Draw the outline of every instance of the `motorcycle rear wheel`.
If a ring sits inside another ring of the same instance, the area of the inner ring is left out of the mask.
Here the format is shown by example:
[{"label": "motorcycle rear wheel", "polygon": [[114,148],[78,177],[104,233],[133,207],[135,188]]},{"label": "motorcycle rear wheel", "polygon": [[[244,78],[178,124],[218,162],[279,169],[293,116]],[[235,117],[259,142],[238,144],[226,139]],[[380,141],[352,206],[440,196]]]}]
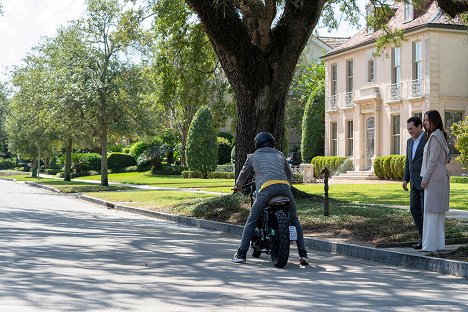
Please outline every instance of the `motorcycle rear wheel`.
[{"label": "motorcycle rear wheel", "polygon": [[271,258],[273,263],[275,267],[282,268],[286,265],[288,261],[290,248],[289,229],[289,225],[290,223],[288,218],[284,211],[279,210],[274,213],[274,216],[271,221],[271,227],[274,229],[275,233],[274,237],[272,237],[271,254]]}]

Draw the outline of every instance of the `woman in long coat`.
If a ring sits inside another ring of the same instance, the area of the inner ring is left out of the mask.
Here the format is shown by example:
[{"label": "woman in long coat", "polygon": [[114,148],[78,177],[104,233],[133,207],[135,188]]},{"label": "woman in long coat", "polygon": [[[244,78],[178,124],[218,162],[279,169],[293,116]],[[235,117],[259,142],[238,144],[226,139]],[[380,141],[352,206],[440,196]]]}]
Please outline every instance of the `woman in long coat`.
[{"label": "woman in long coat", "polygon": [[450,186],[449,175],[446,166],[447,161],[449,158],[449,150],[447,144],[447,135],[443,127],[443,123],[440,115],[437,110],[430,110],[425,113],[423,123],[428,139],[424,149],[421,173],[422,180],[421,187],[425,189],[424,196],[424,208],[423,227],[422,250],[431,252],[445,249],[445,219],[446,213],[449,209],[449,198]]}]

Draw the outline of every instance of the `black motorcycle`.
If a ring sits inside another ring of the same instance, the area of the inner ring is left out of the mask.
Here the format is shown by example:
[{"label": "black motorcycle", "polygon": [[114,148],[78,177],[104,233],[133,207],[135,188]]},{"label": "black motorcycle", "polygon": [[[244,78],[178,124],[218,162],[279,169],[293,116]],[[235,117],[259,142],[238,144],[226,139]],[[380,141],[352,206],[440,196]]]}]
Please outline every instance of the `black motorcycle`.
[{"label": "black motorcycle", "polygon": [[[297,234],[295,226],[290,225],[289,198],[283,195],[276,195],[269,199],[267,206],[264,208],[263,213],[257,222],[254,234],[251,243],[253,249],[252,256],[256,258],[260,257],[262,253],[270,254],[273,263],[277,268],[282,268],[286,265],[288,261],[291,241],[297,240]],[[243,185],[242,191],[244,195],[250,195],[252,206],[256,195],[255,181]]]}]

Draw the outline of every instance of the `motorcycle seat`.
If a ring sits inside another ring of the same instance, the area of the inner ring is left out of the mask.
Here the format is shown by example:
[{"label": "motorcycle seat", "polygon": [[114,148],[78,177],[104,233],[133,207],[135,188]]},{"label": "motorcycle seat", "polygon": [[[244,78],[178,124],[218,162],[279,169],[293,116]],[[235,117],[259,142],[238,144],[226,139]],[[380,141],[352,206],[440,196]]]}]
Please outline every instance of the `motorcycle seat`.
[{"label": "motorcycle seat", "polygon": [[283,195],[276,195],[269,199],[268,204],[269,205],[282,205],[286,204],[290,202],[289,198]]}]

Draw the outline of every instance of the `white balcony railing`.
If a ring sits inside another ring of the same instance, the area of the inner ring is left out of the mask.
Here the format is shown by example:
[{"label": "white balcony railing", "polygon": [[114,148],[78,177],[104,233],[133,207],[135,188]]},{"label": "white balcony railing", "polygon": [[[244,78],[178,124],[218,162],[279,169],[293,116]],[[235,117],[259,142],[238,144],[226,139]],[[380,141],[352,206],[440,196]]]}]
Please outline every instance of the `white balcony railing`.
[{"label": "white balcony railing", "polygon": [[328,111],[336,111],[337,109],[338,94],[333,96],[329,96],[328,99]]},{"label": "white balcony railing", "polygon": [[413,80],[408,82],[408,94],[409,98],[415,98],[422,97],[423,93],[423,80],[422,78],[420,79]]},{"label": "white balcony railing", "polygon": [[397,83],[387,86],[387,101],[391,102],[393,101],[397,101],[401,100],[401,83]]},{"label": "white balcony railing", "polygon": [[353,107],[353,92],[348,92],[344,94],[344,108],[349,108]]}]

